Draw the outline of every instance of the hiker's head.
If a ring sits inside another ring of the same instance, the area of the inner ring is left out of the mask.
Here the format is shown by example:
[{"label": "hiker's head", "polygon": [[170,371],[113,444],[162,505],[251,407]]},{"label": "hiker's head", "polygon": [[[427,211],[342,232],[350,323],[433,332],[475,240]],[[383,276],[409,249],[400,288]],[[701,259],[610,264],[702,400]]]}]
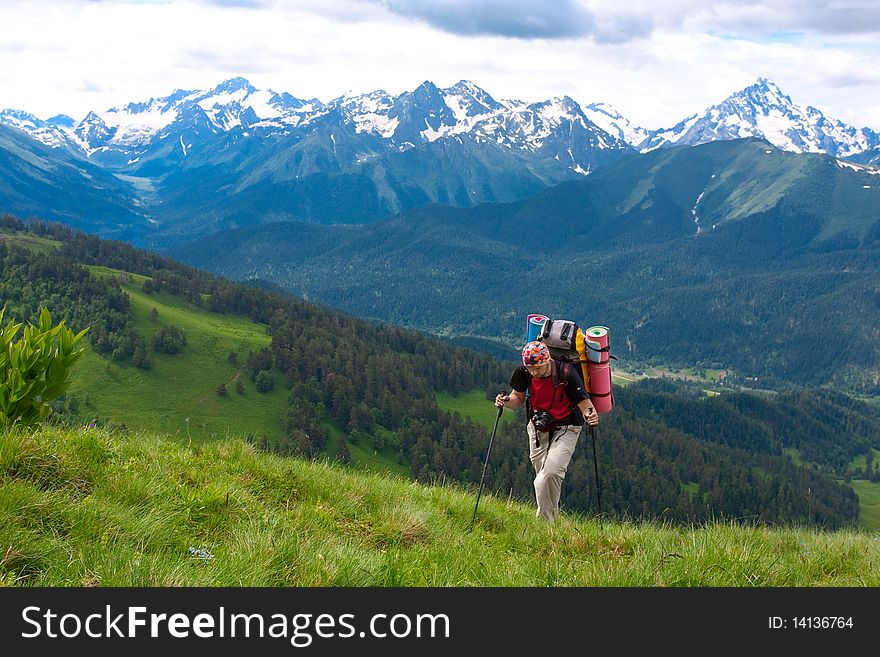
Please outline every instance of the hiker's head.
[{"label": "hiker's head", "polygon": [[541,342],[537,341],[533,341],[525,345],[522,352],[522,357],[523,363],[529,373],[535,376],[542,377],[549,376],[550,370],[551,355],[547,346]]}]

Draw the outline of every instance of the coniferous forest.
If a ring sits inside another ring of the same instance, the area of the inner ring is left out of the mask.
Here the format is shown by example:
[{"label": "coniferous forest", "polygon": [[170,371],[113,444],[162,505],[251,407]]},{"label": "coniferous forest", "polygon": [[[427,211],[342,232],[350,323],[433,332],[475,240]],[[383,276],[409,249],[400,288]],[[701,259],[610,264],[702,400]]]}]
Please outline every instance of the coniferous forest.
[{"label": "coniferous forest", "polygon": [[[22,221],[8,215],[0,220],[0,293],[8,317],[31,321],[42,305],[76,331],[89,325],[88,341],[100,356],[144,368],[158,346],[146,342],[133,325],[127,298],[114,277],[94,277],[84,266],[96,265],[147,277],[144,292],[163,292],[215,313],[240,315],[264,325],[272,340],[267,348],[238,356],[253,381],[267,371],[288,390],[288,408],[276,434],[250,437],[264,449],[305,458],[344,457],[346,443],[393,449],[414,478],[422,482],[442,481],[474,487],[480,480],[488,442],[488,430],[471,419],[439,409],[435,394],[485,390],[487,407],[496,390],[506,387],[514,364],[409,330],[352,317],[271,290],[235,283],[118,242],[106,241],[57,224]],[[880,447],[880,412],[876,407],[824,389],[790,389],[766,395],[730,391],[710,397],[698,387],[649,380],[615,390],[615,411],[604,416],[595,438],[603,513],[622,518],[663,518],[677,523],[725,518],[747,523],[814,524],[833,529],[853,523],[858,515],[858,499],[846,480],[854,474],[852,459],[868,456],[866,478],[877,477],[869,456]],[[528,461],[523,414],[504,412],[486,476],[487,491],[529,501],[533,475]],[[589,514],[598,511],[591,434],[583,434],[563,488],[563,506],[567,511]],[[344,434],[343,447],[328,456],[327,421]],[[58,244],[52,248],[27,248],[27,236]],[[57,413],[59,420],[83,421],[74,414]],[[798,463],[786,454],[797,449]]]}]

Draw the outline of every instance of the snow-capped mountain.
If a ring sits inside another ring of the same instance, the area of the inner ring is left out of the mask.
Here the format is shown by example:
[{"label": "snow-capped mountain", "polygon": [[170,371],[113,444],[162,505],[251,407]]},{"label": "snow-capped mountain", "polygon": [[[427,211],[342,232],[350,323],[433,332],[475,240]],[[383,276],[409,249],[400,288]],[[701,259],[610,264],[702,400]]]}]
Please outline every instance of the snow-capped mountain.
[{"label": "snow-capped mountain", "polygon": [[[176,243],[230,227],[285,220],[335,224],[365,223],[433,203],[469,208],[481,203],[520,201],[552,185],[589,174],[625,155],[670,146],[758,136],[785,150],[820,151],[867,165],[878,161],[878,135],[869,129],[856,130],[809,107],[803,110],[766,79],[668,130],[646,131],[603,102],[583,107],[567,95],[538,102],[498,99],[466,79],[444,89],[427,80],[414,90],[395,95],[379,90],[364,94],[347,94],[326,102],[255,87],[239,76],[208,90],[177,90],[167,96],[93,112],[77,123],[62,114],[45,121],[18,110],[0,111],[0,125],[22,138],[5,140],[18,159],[15,167],[4,169],[4,146],[0,142],[0,181],[6,178],[15,189],[0,198],[31,199],[31,212],[40,213],[51,203],[60,217],[67,211],[65,196],[43,194],[44,170],[27,166],[28,142],[42,163],[54,154],[95,179],[96,171],[106,178],[105,188],[124,187],[123,200],[144,223],[117,222],[144,244],[159,246]],[[102,229],[111,237],[114,223],[109,218]],[[53,183],[61,190],[74,177]]]},{"label": "snow-capped mountain", "polygon": [[[781,149],[796,152],[822,152],[837,157],[873,162],[877,157],[862,155],[880,146],[880,135],[868,128],[857,129],[825,115],[814,107],[797,105],[771,81],[764,78],[695,116],[687,117],[671,128],[651,130],[635,125],[608,104],[596,102],[583,108],[568,96],[531,104],[515,100],[498,100],[470,81],[463,80],[445,90],[427,81],[413,91],[394,96],[380,90],[366,94],[342,96],[325,103],[315,99],[303,100],[285,92],[257,89],[247,80],[238,76],[205,91],[176,90],[169,96],[90,113],[76,125],[63,114],[45,122],[25,112],[7,109],[0,112],[0,123],[21,129],[51,148],[72,147],[98,162],[122,168],[132,167],[155,150],[178,164],[213,136],[238,131],[244,136],[305,135],[325,124],[380,139],[378,147],[399,152],[444,138],[467,135],[478,142],[491,143],[542,157],[551,156],[577,173],[588,173],[600,164],[633,147],[643,153],[660,147],[760,136]],[[363,162],[363,153],[352,153],[352,162],[336,162],[343,167]]]},{"label": "snow-capped mountain", "polygon": [[233,78],[207,91],[177,90],[168,96],[92,112],[77,124],[61,119],[51,125],[7,111],[4,121],[53,147],[65,146],[65,152],[115,175],[130,187],[150,220],[143,238],[175,242],[225,227],[283,219],[332,223],[364,223],[434,202],[469,208],[479,203],[521,200],[553,184],[589,173],[635,149],[595,125],[573,99],[564,96],[537,103],[497,99],[466,79],[444,89],[427,80],[414,90],[395,95],[379,90],[365,94],[348,94],[327,102],[300,99],[290,94],[258,89],[244,78]]},{"label": "snow-capped mountain", "polygon": [[73,125],[73,121],[70,117],[59,115],[48,120],[44,121],[29,113],[23,111],[11,109],[2,109],[0,113],[0,124],[19,129],[38,141],[53,148],[57,148],[71,145],[68,132]]},{"label": "snow-capped mountain", "polygon": [[[90,159],[119,168],[130,168],[161,147],[164,156],[170,156],[166,143],[176,144],[176,162],[202,147],[211,136],[238,131],[244,136],[305,135],[325,125],[379,138],[388,150],[400,152],[445,138],[466,135],[479,142],[488,142],[518,151],[554,158],[576,172],[587,173],[599,164],[632,149],[622,137],[610,135],[590,120],[577,103],[568,97],[529,104],[514,100],[499,101],[470,81],[463,80],[443,90],[427,80],[414,91],[392,96],[381,90],[366,94],[343,96],[323,104],[318,99],[303,100],[286,93],[255,89],[245,78],[233,78],[208,91],[177,90],[170,95],[103,111],[92,111],[75,126],[56,125],[51,131],[36,129],[44,122],[29,116],[30,135],[51,146],[72,142]],[[24,121],[15,119],[10,110],[0,121],[23,129]],[[361,162],[359,153],[349,162],[337,162],[343,167]]]},{"label": "snow-capped mountain", "polygon": [[385,139],[397,150],[404,150],[447,137],[467,135],[479,143],[490,143],[520,152],[528,152],[560,161],[576,173],[588,173],[600,162],[632,149],[625,141],[608,134],[590,120],[575,101],[567,97],[530,104],[515,100],[497,100],[471,82],[463,80],[451,87],[442,89],[427,80],[414,91],[394,97],[382,92],[337,99],[330,104],[341,112],[344,123],[354,125],[357,131],[372,133]]},{"label": "snow-capped mountain", "polygon": [[760,77],[756,83],[732,95],[720,103],[709,108],[702,114],[688,117],[671,128],[652,131],[649,137],[636,145],[641,152],[672,145],[695,145],[712,141],[752,137],[763,138],[780,149],[797,153],[810,152],[826,153],[835,157],[847,158],[864,152],[880,144],[880,136],[869,128],[856,129],[838,120],[827,117],[819,110],[811,106],[802,107],[796,104],[771,81]]},{"label": "snow-capped mountain", "polygon": [[77,142],[87,155],[99,152],[123,153],[134,158],[161,140],[174,136],[185,155],[190,138],[199,134],[216,134],[243,127],[282,127],[287,123],[299,123],[302,117],[321,105],[318,101],[302,101],[288,94],[279,94],[271,90],[257,90],[245,78],[233,78],[208,91],[176,90],[169,96],[112,108],[102,112],[91,112],[71,130]]},{"label": "snow-capped mountain", "polygon": [[595,124],[608,133],[633,146],[637,146],[651,136],[647,129],[635,125],[611,106],[606,103],[591,103],[584,110],[586,116]]}]

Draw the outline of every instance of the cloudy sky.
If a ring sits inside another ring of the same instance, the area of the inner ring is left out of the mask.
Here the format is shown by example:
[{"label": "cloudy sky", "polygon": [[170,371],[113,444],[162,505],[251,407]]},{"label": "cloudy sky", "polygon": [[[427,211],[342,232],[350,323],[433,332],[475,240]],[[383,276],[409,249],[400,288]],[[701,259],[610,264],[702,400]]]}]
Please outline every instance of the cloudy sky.
[{"label": "cloudy sky", "polygon": [[647,128],[668,127],[764,77],[774,80],[797,104],[813,106],[856,127],[880,127],[880,1],[871,0],[503,0],[4,0],[0,4],[0,107],[28,110],[44,119],[61,112],[80,120],[86,112],[167,95],[175,89],[208,89],[233,76],[245,76],[257,87],[325,101],[342,95],[383,89],[394,94],[414,89],[427,78],[443,88],[467,78],[497,98],[537,101],[567,94],[582,105],[606,101],[637,124]]}]

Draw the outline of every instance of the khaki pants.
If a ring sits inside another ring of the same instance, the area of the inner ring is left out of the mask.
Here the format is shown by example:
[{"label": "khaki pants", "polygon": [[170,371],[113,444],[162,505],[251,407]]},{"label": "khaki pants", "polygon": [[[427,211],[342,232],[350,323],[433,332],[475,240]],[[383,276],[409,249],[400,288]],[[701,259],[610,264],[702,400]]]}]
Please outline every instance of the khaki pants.
[{"label": "khaki pants", "polygon": [[[537,433],[531,421],[527,425],[530,450],[530,458],[536,473],[534,484],[537,506],[536,516],[553,522],[558,512],[560,495],[567,468],[575,449],[582,427],[572,425],[560,427],[552,433]],[[535,444],[536,432],[539,438],[539,444]],[[552,436],[552,443],[548,447],[548,440]]]}]

